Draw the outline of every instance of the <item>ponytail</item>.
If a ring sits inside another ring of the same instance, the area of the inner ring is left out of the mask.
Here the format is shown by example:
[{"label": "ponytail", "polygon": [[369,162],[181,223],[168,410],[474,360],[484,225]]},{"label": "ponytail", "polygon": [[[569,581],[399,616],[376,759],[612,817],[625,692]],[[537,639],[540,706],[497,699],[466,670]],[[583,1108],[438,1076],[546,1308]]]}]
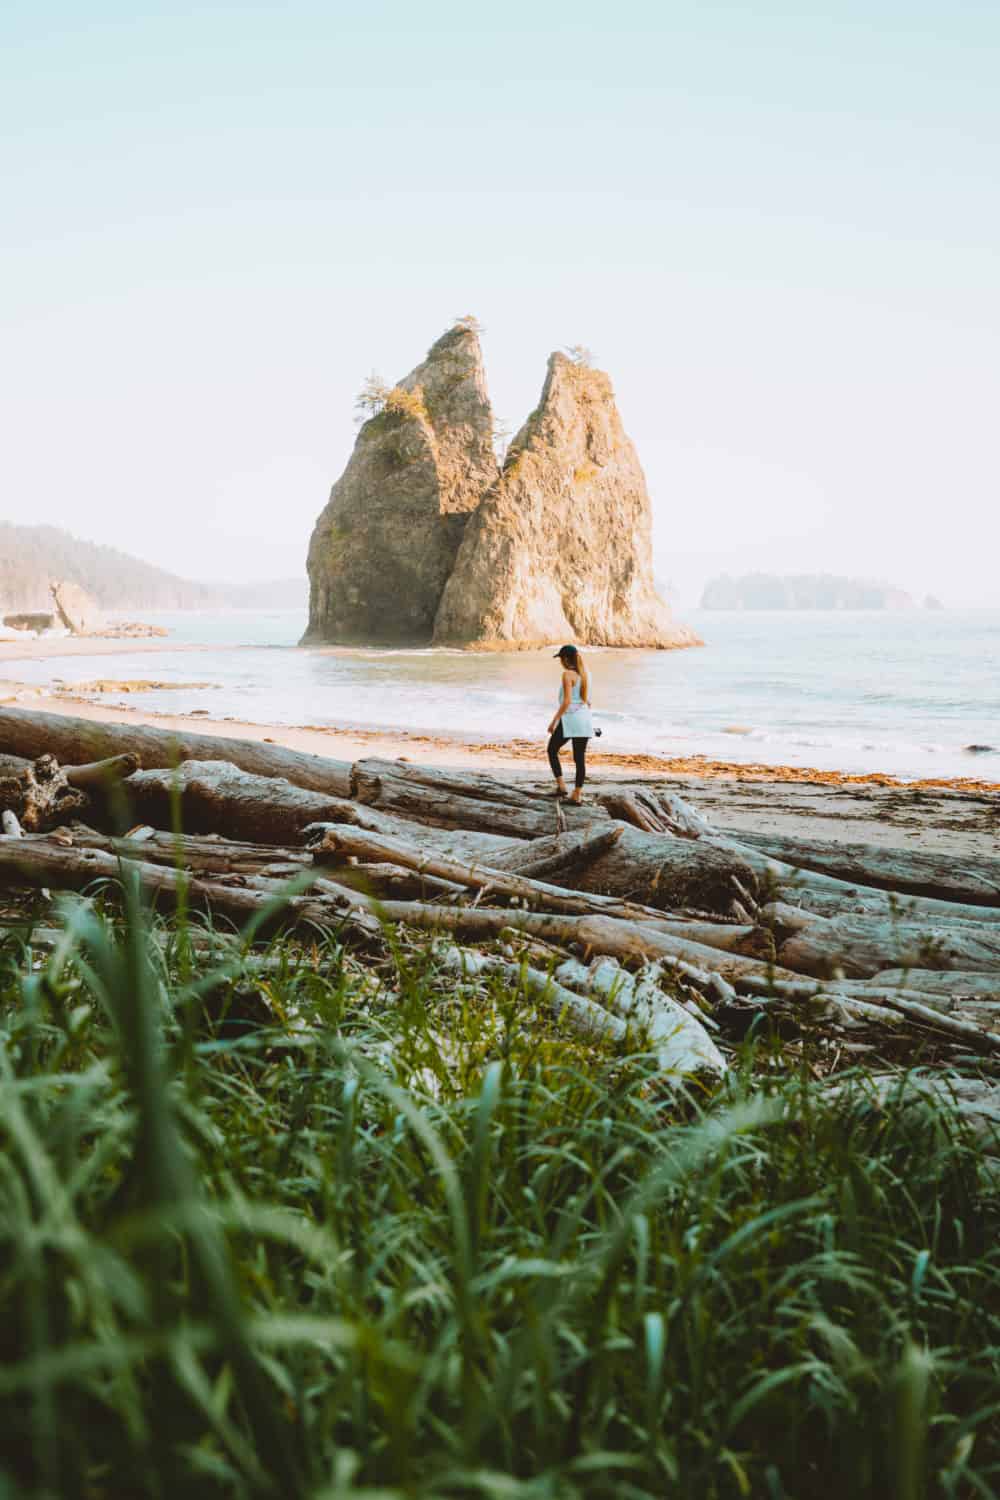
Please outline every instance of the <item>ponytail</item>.
[{"label": "ponytail", "polygon": [[585,703],[589,703],[589,677],[584,662],[582,654],[578,648],[574,646],[563,647],[559,654],[565,666],[567,662],[580,677],[581,698]]},{"label": "ponytail", "polygon": [[581,681],[581,698],[584,703],[589,703],[589,677],[583,659],[582,653],[577,649],[575,654],[576,656],[576,665]]}]

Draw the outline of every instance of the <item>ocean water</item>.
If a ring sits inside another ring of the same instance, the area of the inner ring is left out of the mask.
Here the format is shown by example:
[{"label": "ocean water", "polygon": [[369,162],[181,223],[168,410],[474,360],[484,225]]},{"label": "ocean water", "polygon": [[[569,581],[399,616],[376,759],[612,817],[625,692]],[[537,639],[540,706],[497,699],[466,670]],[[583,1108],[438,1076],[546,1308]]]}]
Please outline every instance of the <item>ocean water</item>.
[{"label": "ocean water", "polygon": [[[587,653],[601,748],[857,772],[883,771],[904,777],[969,776],[1000,782],[1000,616],[997,612],[801,613],[688,612],[682,617],[704,637],[705,647],[667,652],[592,650]],[[306,616],[298,611],[232,611],[146,616],[170,628],[170,643],[198,649],[3,663],[2,675],[47,685],[105,678],[206,685],[103,696],[101,701],[272,724],[390,728],[500,742],[531,737],[541,742],[558,688],[558,668],[551,651],[502,654],[438,650],[299,649]],[[974,754],[972,744],[992,747]]]}]

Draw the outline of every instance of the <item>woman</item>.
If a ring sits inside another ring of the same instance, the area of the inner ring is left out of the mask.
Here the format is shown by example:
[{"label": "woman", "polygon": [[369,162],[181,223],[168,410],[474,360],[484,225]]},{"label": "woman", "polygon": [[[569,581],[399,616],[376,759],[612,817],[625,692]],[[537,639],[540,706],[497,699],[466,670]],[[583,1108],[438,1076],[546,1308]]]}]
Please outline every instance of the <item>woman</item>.
[{"label": "woman", "polygon": [[576,805],[580,805],[586,774],[585,758],[588,739],[593,733],[589,697],[589,681],[581,654],[574,645],[565,645],[556,655],[563,668],[559,706],[549,725],[548,760],[557,784],[556,797],[565,797],[567,793],[558,753],[568,740],[572,741],[575,770],[575,789],[569,800]]}]

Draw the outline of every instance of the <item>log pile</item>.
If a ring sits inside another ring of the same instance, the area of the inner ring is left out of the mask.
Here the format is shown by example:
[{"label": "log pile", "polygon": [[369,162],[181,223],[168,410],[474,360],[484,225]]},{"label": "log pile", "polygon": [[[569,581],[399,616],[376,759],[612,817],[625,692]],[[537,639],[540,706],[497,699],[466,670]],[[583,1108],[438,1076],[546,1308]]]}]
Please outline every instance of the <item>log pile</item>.
[{"label": "log pile", "polygon": [[600,789],[580,808],[491,777],[368,758],[352,766],[249,742],[105,725],[17,710],[0,710],[0,888],[89,891],[118,883],[127,869],[152,904],[170,909],[180,902],[239,927],[334,933],[345,943],[378,950],[392,925],[435,934],[439,963],[456,984],[512,981],[568,1028],[653,1055],[665,1081],[714,1085],[726,1075],[725,1047],[765,1020],[790,1035],[820,1034],[846,1059],[868,1051],[880,1061],[1000,1056],[1000,861],[969,865],[867,846],[805,843],[716,829],[678,797],[647,787]]}]

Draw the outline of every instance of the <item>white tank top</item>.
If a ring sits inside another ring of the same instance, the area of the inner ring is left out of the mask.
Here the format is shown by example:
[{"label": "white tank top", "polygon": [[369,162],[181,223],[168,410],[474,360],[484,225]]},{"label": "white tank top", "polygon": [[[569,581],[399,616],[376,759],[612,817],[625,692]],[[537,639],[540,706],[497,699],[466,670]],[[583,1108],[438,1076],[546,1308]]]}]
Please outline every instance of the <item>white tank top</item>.
[{"label": "white tank top", "polygon": [[[561,717],[562,733],[568,738],[583,737],[588,739],[593,733],[592,717],[590,707],[582,701],[581,686],[579,677],[571,684],[570,707]],[[561,691],[559,701],[563,701]]]}]

